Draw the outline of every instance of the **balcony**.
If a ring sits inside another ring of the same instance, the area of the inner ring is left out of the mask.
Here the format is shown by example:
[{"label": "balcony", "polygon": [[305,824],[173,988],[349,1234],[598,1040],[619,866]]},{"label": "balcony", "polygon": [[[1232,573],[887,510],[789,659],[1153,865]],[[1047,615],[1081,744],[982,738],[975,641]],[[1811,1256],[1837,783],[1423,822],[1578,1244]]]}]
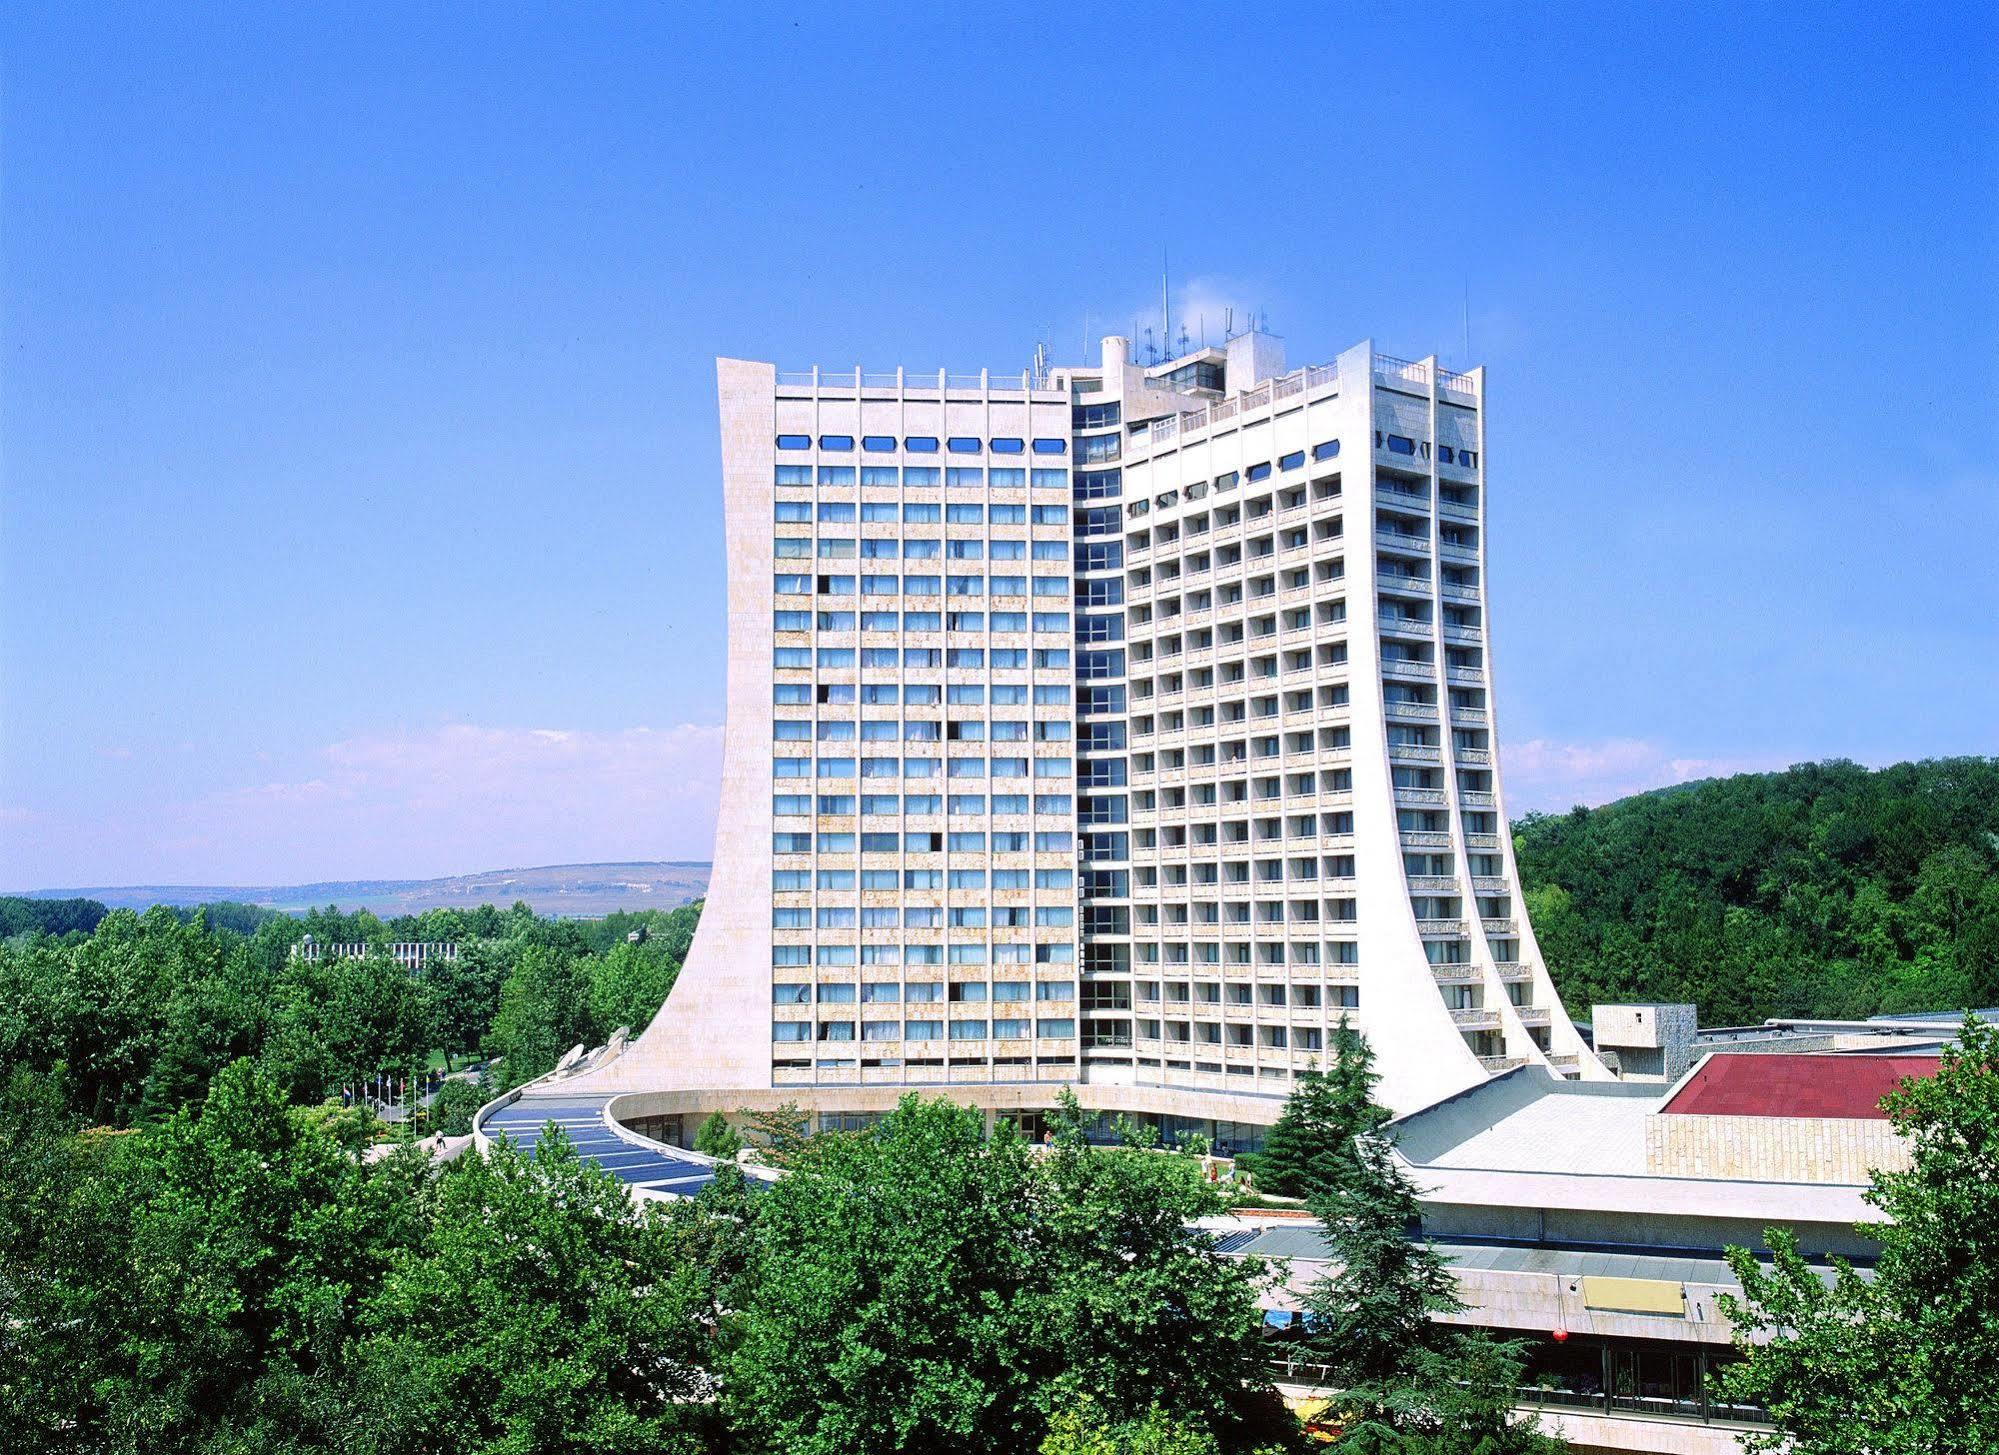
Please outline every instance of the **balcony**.
[{"label": "balcony", "polygon": [[1407,886],[1412,893],[1456,893],[1460,887],[1456,876],[1412,875],[1407,877]]},{"label": "balcony", "polygon": [[1525,1058],[1497,1055],[1477,1057],[1481,1064],[1488,1073],[1496,1074],[1517,1068],[1525,1064]]},{"label": "balcony", "polygon": [[1531,966],[1524,962],[1516,961],[1495,961],[1496,973],[1502,982],[1524,981],[1531,979]]},{"label": "balcony", "polygon": [[1459,919],[1418,919],[1417,926],[1421,935],[1437,937],[1462,937],[1466,931],[1466,921]]},{"label": "balcony", "polygon": [[1518,934],[1518,920],[1511,918],[1487,918],[1482,920],[1482,926],[1485,933],[1490,936],[1509,937]]},{"label": "balcony", "polygon": [[1453,1022],[1462,1030],[1497,1030],[1499,1026],[1499,1015],[1496,1009],[1484,1007],[1461,1007],[1451,1009],[1449,1013]]},{"label": "balcony", "polygon": [[1478,967],[1469,963],[1462,964],[1432,965],[1433,978],[1439,985],[1476,983],[1479,977]]}]

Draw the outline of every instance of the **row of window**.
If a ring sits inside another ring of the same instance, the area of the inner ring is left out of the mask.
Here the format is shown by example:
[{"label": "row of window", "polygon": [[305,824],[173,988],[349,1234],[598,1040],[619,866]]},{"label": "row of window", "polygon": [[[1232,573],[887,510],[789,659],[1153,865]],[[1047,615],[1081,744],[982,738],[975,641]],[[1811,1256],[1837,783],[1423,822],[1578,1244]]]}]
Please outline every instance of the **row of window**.
[{"label": "row of window", "polygon": [[[996,816],[1025,815],[1029,812],[1027,797],[1015,795],[953,794],[944,797],[924,794],[867,794],[773,795],[773,812],[780,815],[806,814],[812,810],[797,805],[815,801],[820,815],[852,816],[856,813],[867,816],[907,814],[912,817],[945,815],[957,817],[984,817],[989,811]],[[1021,851],[1025,845],[1014,841],[1026,837],[995,832],[992,837],[995,852]],[[1068,834],[1035,834],[1036,847],[1045,850],[1049,848],[1041,840],[1068,839]]]},{"label": "row of window", "polygon": [[[945,1022],[934,1020],[861,1021],[861,1040],[923,1042],[945,1040]],[[982,1041],[989,1039],[987,1020],[960,1019],[948,1022],[950,1041]],[[1075,1038],[1075,1021],[1069,1018],[1053,1018],[1034,1021],[1036,1039],[1069,1040]],[[789,1043],[806,1042],[815,1039],[812,1023],[773,1021],[773,1041]],[[850,1042],[856,1039],[854,1021],[819,1021],[816,1038],[819,1042]],[[997,1019],[991,1022],[990,1039],[1021,1040],[1029,1038],[1029,1022],[1025,1019]]]},{"label": "row of window", "polygon": [[[1381,430],[1374,433],[1374,444],[1377,449],[1385,448],[1389,453],[1406,456],[1419,456],[1424,459],[1431,459],[1432,447],[1428,441],[1419,442],[1410,437],[1391,433],[1385,435]],[[1437,459],[1442,463],[1476,468],[1478,461],[1478,451],[1439,444],[1436,448]]]},{"label": "row of window", "polygon": [[[945,964],[946,946],[939,944],[863,945],[857,958],[855,945],[820,945],[816,951],[816,963],[822,967],[884,966],[888,965],[939,966]],[[1074,944],[1065,942],[1036,944],[996,944],[990,947],[993,964],[1074,964]],[[814,964],[815,948],[808,945],[774,945],[772,963],[774,968],[796,968]],[[949,947],[954,952],[976,950],[983,957],[985,945],[961,945]],[[951,963],[983,965],[988,962],[983,959],[954,959]]]},{"label": "row of window", "polygon": [[[856,908],[845,904],[811,909],[781,906],[773,909],[774,930],[936,928],[946,923],[952,929],[987,929],[989,913],[995,928],[1026,928],[1030,923],[1027,907],[1000,907],[989,912],[984,906],[953,906],[948,912],[933,908],[895,906]],[[1032,910],[1032,926],[1044,928],[1072,928],[1075,911],[1069,906],[1041,906]]]},{"label": "row of window", "polygon": [[[796,466],[778,465],[773,482],[778,486],[805,486],[852,487],[856,485],[919,488],[939,486],[941,471],[933,467],[862,467],[858,472],[851,466]],[[1031,472],[1017,468],[952,467],[941,472],[941,481],[945,489],[1009,489],[1028,488]],[[1069,486],[1066,470],[1034,469],[1031,474],[1033,488],[1062,490]]]},{"label": "row of window", "polygon": [[985,559],[989,547],[993,561],[1064,561],[1069,549],[1061,540],[986,539],[957,539],[876,537],[822,536],[817,538],[777,536],[772,544],[777,559],[809,558],[883,560],[933,560],[942,559],[975,561]]},{"label": "row of window", "polygon": [[[774,595],[847,597],[857,595],[855,576],[846,575],[811,576],[782,574],[774,576]],[[902,630],[910,632],[982,632],[987,630],[987,613],[954,611],[950,612],[902,612]],[[1069,612],[1015,612],[995,611],[989,614],[992,632],[1027,632],[1031,627],[1034,632],[1069,634],[1072,626]],[[922,597],[944,594],[925,584],[937,578],[904,578],[904,589],[898,593],[885,585],[858,593],[872,597],[895,595]],[[878,619],[893,613],[862,612],[863,631],[892,630],[889,626],[868,623],[870,617]],[[976,596],[978,592],[967,590],[947,594],[963,597]],[[1020,592],[995,592],[995,596],[1020,596]],[[869,578],[885,583],[894,577]],[[1066,654],[1057,665],[1067,668]],[[912,590],[908,585],[909,580],[920,583]],[[794,661],[786,665],[802,665]]]},{"label": "row of window", "polygon": [[[896,685],[873,685],[859,687],[851,683],[777,683],[773,689],[773,701],[776,706],[842,705],[894,705],[898,701]],[[946,701],[953,705],[982,705],[989,689],[983,684],[950,684],[940,695],[938,687],[911,683],[901,690],[901,701],[907,705],[934,706]],[[1070,688],[1060,684],[1042,684],[1031,688],[1031,701],[1038,706],[1065,706],[1070,700]],[[1029,701],[1030,689],[1018,684],[991,684],[989,693],[994,706],[1020,705]]]},{"label": "row of window", "polygon": [[[781,831],[773,834],[773,852],[783,854],[812,852],[816,840],[819,852],[826,854],[852,854],[857,848],[862,854],[945,853],[948,838],[952,852],[986,854],[988,850],[959,847],[959,841],[983,840],[985,835],[973,833],[944,834],[941,830],[904,832],[870,831],[857,834],[849,831],[823,831],[818,833]],[[1028,887],[1024,877],[1018,882],[1001,882],[996,878],[992,888],[1015,889]]]},{"label": "row of window", "polygon": [[[898,576],[889,574],[865,574],[859,578],[859,594],[871,596],[982,596],[989,592],[995,596],[1067,597],[1070,589],[1067,576],[975,575],[971,574]],[[850,595],[855,593],[855,576],[838,574],[819,576],[818,594]],[[788,588],[775,584],[788,578],[776,575],[773,588],[782,595]],[[804,594],[804,588],[793,587],[788,594]]]},{"label": "row of window", "polygon": [[1212,943],[1168,944],[1163,947],[1143,942],[1132,946],[1134,963],[1150,967],[1156,965],[1214,965],[1218,964],[1275,966],[1359,965],[1359,945],[1355,941],[1327,941],[1320,943],[1292,942],[1288,948],[1282,941],[1261,941],[1254,945],[1238,942],[1217,945]]},{"label": "row of window", "polygon": [[[804,892],[815,888],[821,892],[851,892],[857,889],[885,891],[914,890],[941,890],[947,887],[940,869],[902,869],[833,870],[773,869],[773,892]],[[1035,812],[1067,817],[1069,811],[1067,798],[1061,798],[1061,807],[1037,808]],[[1038,806],[1051,796],[1037,796],[1035,800]]]},{"label": "row of window", "polygon": [[846,757],[821,757],[816,760],[816,773],[811,769],[815,760],[801,757],[773,757],[773,779],[846,778],[858,776],[865,779],[923,779],[939,777],[940,763],[948,765],[944,775],[954,779],[976,778],[1013,779],[1030,777],[1029,763],[1034,778],[1068,778],[1073,776],[1073,764],[1070,758],[1041,758],[1009,757],[991,759],[958,757],[942,760],[936,758]]},{"label": "row of window", "polygon": [[[856,667],[856,648],[772,648],[772,667],[789,672],[810,672],[816,665],[832,672]],[[900,701],[913,706],[938,706],[938,688],[921,684],[871,684],[862,688],[862,703],[885,707]],[[1068,672],[1068,648],[1037,648],[1021,663],[1019,649],[1001,648],[995,652],[994,670],[1021,670],[1029,662],[1044,672]],[[951,632],[984,632],[984,617],[980,612],[949,612]],[[938,668],[938,648],[907,648],[903,668]],[[1012,612],[994,612],[994,632],[1026,632],[1028,618]],[[863,648],[861,666],[895,666],[883,654],[895,655],[890,648]],[[1066,701],[1058,685],[1035,689],[1035,702],[1044,706]],[[1045,614],[1034,614],[1034,632],[1063,632],[1067,626],[1067,617],[1058,625]],[[969,659],[951,663],[954,668],[977,668]],[[854,698],[820,698],[820,702],[854,702]],[[810,696],[779,702],[810,702]],[[973,702],[968,698],[952,698],[952,702]],[[1019,615],[1019,626],[1010,626],[1014,617]],[[912,625],[912,633],[927,630]],[[927,615],[912,611],[906,617]]]},{"label": "row of window", "polygon": [[[1067,506],[995,504],[954,503],[948,506],[922,503],[863,502],[818,501],[816,506],[816,519],[823,523],[879,523],[936,524],[943,520],[953,524],[1027,524],[1067,526],[1070,518]],[[815,518],[813,501],[779,501],[774,504],[774,520],[778,523],[805,523]]]},{"label": "row of window", "polygon": [[[906,724],[891,720],[867,720],[858,724],[858,741],[866,742],[912,741],[917,742],[975,742],[988,740],[998,742],[1066,742],[1072,737],[1071,723],[1059,720],[1031,723],[1021,720],[952,719],[946,723],[913,719]],[[827,719],[814,724],[806,719],[782,719],[773,724],[774,742],[853,742],[857,736],[857,724],[849,719]]]},{"label": "row of window", "polygon": [[[1034,652],[1018,648],[901,648],[861,648],[859,664],[864,669],[929,669],[1014,671],[1029,669],[1030,663],[1044,668],[1067,663],[1067,649],[1041,649]],[[803,626],[776,625],[777,631],[804,631],[810,626],[810,613],[776,613],[780,617],[807,617]],[[852,631],[851,621],[847,627],[826,627],[822,620],[821,631]],[[819,617],[853,616],[849,613],[824,612]],[[802,653],[804,649],[783,648],[776,651]],[[821,665],[838,665],[837,658]],[[794,657],[791,665],[805,665]],[[841,649],[821,649],[832,653]]]},{"label": "row of window", "polygon": [[[1250,464],[1243,472],[1227,471],[1216,476],[1210,481],[1196,481],[1160,494],[1150,503],[1142,500],[1132,502],[1126,509],[1130,516],[1146,515],[1152,504],[1167,510],[1179,504],[1183,498],[1190,502],[1204,499],[1211,493],[1224,493],[1234,489],[1246,478],[1252,484],[1269,479],[1273,472],[1272,462]],[[1336,457],[1340,452],[1340,441],[1332,440],[1313,446],[1309,453],[1311,460],[1318,462]],[[1304,467],[1307,451],[1295,451],[1283,455],[1276,463],[1276,469],[1287,472]],[[1107,494],[1115,495],[1120,492],[1113,490]]]},{"label": "row of window", "polygon": [[990,982],[962,982],[947,986],[936,982],[915,982],[905,987],[897,982],[842,983],[774,982],[772,989],[772,1005],[804,1005],[814,1003],[814,991],[819,1004],[857,1004],[866,1004],[927,1003],[952,1003],[1004,1003],[1039,1001],[1069,1001],[1075,998],[1072,981],[1050,981],[1002,980]]},{"label": "row of window", "polygon": [[[1019,437],[994,437],[984,441],[975,436],[947,437],[943,445],[948,453],[1018,455],[1028,449],[1028,443]],[[842,434],[825,434],[817,438],[820,452],[847,453],[855,449],[855,436]],[[894,453],[898,447],[897,437],[885,435],[867,435],[860,438],[860,448],[867,453]],[[900,447],[904,452],[926,454],[938,452],[939,438],[932,436],[908,436],[901,440]],[[783,451],[805,451],[814,447],[811,435],[786,433],[776,436],[776,448]],[[1033,438],[1032,453],[1044,455],[1067,454],[1068,440],[1059,438]]]}]

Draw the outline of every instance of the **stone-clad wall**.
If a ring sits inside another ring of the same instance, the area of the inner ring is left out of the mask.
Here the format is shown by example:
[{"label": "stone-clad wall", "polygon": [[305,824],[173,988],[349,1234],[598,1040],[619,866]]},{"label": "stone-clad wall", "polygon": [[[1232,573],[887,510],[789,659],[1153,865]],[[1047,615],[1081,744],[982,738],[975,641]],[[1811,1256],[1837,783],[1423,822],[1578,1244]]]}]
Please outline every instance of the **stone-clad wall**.
[{"label": "stone-clad wall", "polygon": [[1859,1185],[1867,1182],[1870,1170],[1905,1170],[1910,1164],[1909,1150],[1888,1121],[1876,1118],[1854,1119],[1661,1114],[1648,1118],[1646,1129],[1647,1168],[1651,1173],[1676,1176]]}]

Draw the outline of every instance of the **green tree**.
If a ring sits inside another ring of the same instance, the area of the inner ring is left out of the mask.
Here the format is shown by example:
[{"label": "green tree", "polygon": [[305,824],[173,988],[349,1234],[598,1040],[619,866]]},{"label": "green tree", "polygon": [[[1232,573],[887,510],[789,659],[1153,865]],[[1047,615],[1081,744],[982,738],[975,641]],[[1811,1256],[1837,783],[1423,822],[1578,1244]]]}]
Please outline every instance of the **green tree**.
[{"label": "green tree", "polygon": [[489,1097],[476,1082],[458,1078],[448,1078],[439,1087],[430,1109],[431,1129],[446,1136],[463,1136],[471,1133],[474,1115]]},{"label": "green tree", "polygon": [[1999,1420],[1991,1396],[1999,1381],[1999,1028],[1966,1016],[1957,1045],[1943,1052],[1935,1078],[1910,1079],[1882,1105],[1909,1144],[1913,1165],[1906,1171],[1876,1172],[1866,1197],[1885,1217],[1863,1229],[1881,1245],[1871,1282],[1837,1259],[1829,1282],[1806,1261],[1791,1230],[1769,1229],[1772,1264],[1767,1270],[1745,1249],[1728,1250],[1743,1294],[1720,1299],[1744,1359],[1722,1375],[1730,1395],[1769,1407],[1782,1433],[1758,1440],[1760,1448],[1793,1450],[1803,1455],[1965,1455],[1999,1448]]},{"label": "green tree", "polygon": [[432,1035],[438,1047],[445,1052],[447,1071],[454,1057],[465,1056],[477,1050],[491,1027],[499,1005],[501,988],[511,964],[503,942],[488,940],[461,941],[456,957],[429,959],[421,969]]},{"label": "green tree", "polygon": [[505,1059],[506,1085],[520,1085],[550,1071],[573,1046],[589,1040],[592,1028],[583,982],[572,955],[554,947],[535,944],[524,949],[501,987],[498,1009],[487,1039],[488,1049]]},{"label": "green tree", "polygon": [[590,1008],[599,1033],[605,1035],[619,1027],[626,1027],[635,1035],[642,1031],[664,1002],[678,974],[679,962],[669,959],[661,942],[649,939],[641,943],[620,943],[588,961]]},{"label": "green tree", "polygon": [[399,1258],[366,1310],[367,1336],[357,1351],[362,1389],[384,1392],[370,1402],[373,1443],[384,1449],[518,1455],[588,1450],[704,1453],[719,1448],[707,1372],[715,1291],[708,1266],[687,1254],[681,1223],[652,1207],[634,1207],[618,1180],[579,1159],[564,1136],[552,1131],[529,1156],[502,1142],[486,1158],[460,1158],[438,1182],[424,1238]]},{"label": "green tree", "polygon": [[741,1137],[722,1112],[716,1110],[700,1125],[695,1138],[694,1149],[706,1155],[724,1160],[733,1158],[743,1145]]},{"label": "green tree", "polygon": [[363,1294],[379,1282],[389,1259],[415,1236],[417,1195],[426,1171],[420,1158],[406,1154],[374,1167],[362,1164],[325,1124],[285,1105],[280,1090],[241,1060],[219,1072],[199,1109],[184,1109],[145,1137],[124,1189],[132,1204],[125,1257],[98,1291],[97,1327],[117,1370],[100,1384],[107,1392],[106,1426],[155,1451],[207,1448],[310,1449],[333,1443],[342,1417],[339,1389],[342,1354]]},{"label": "green tree", "polygon": [[1126,1148],[1092,1148],[1068,1134],[1041,1160],[1009,1123],[986,1136],[980,1114],[945,1101],[908,1098],[873,1130],[811,1137],[792,1160],[792,1172],[756,1200],[753,1252],[737,1290],[735,1335],[723,1366],[723,1390],[737,1433],[756,1448],[800,1454],[907,1450],[991,1453],[1035,1448],[1050,1434],[1050,1411],[1092,1408],[1114,1427],[1147,1419],[1154,1408],[1232,1453],[1295,1431],[1261,1373],[1255,1268],[1220,1257],[1187,1220],[1214,1205],[1193,1164],[1175,1156]]},{"label": "green tree", "polygon": [[1333,1034],[1333,1060],[1328,1072],[1311,1067],[1299,1075],[1253,1166],[1259,1190],[1278,1197],[1303,1198],[1314,1187],[1334,1185],[1356,1156],[1356,1139],[1379,1129],[1389,1114],[1371,1099],[1374,1082],[1371,1050],[1343,1016]]},{"label": "green tree", "polygon": [[1040,1455],[1219,1455],[1219,1444],[1207,1431],[1186,1428],[1156,1406],[1139,1419],[1109,1422],[1094,1403],[1086,1400],[1074,1408],[1060,1410],[1051,1418],[1049,1432],[1039,1447]]},{"label": "green tree", "polygon": [[744,1109],[739,1114],[746,1127],[748,1143],[768,1165],[782,1168],[790,1165],[805,1149],[809,1140],[809,1115],[795,1103],[787,1101],[771,1108],[758,1110]]}]

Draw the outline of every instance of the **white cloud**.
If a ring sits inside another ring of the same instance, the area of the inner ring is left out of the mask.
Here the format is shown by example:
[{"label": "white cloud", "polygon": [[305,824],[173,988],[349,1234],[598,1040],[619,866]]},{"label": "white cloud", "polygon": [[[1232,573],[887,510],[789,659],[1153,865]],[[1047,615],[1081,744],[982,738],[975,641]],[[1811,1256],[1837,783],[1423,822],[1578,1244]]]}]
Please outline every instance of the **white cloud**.
[{"label": "white cloud", "polygon": [[273,884],[321,879],[419,877],[565,862],[707,858],[711,854],[721,766],[722,728],[696,725],[606,731],[506,728],[453,724],[424,731],[366,734],[329,744],[311,772],[93,821],[35,815],[36,842],[14,844],[0,863],[0,880],[10,887],[130,883]]},{"label": "white cloud", "polygon": [[1677,755],[1662,745],[1645,739],[1613,738],[1593,743],[1561,743],[1538,738],[1501,747],[1501,761],[1509,810],[1562,812],[1578,804],[1593,806],[1624,796],[1684,782],[1748,772],[1769,771],[1789,766],[1793,759],[1772,755],[1704,757]]}]

